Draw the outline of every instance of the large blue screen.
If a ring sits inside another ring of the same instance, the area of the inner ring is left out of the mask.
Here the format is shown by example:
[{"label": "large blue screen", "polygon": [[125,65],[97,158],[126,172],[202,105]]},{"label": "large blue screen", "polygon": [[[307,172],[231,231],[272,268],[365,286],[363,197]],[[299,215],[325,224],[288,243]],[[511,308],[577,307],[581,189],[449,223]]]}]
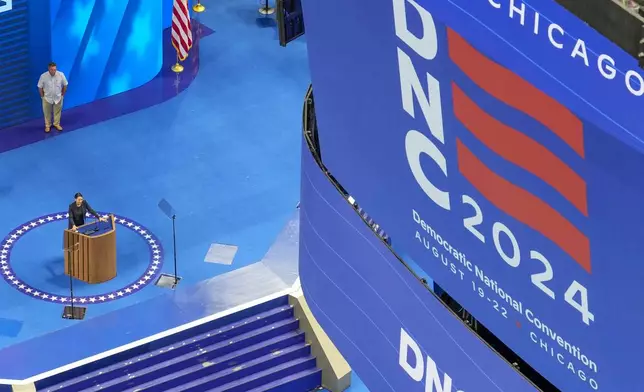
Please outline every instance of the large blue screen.
[{"label": "large blue screen", "polygon": [[65,106],[72,107],[126,91],[138,87],[152,79],[160,70],[163,60],[163,2],[156,0],[50,0],[52,59],[58,64],[58,68],[68,76],[70,87]]},{"label": "large blue screen", "polygon": [[484,343],[415,278],[366,224],[323,172],[305,145],[302,154],[302,183],[300,214],[300,278],[307,301],[316,318],[341,352],[371,391],[386,392],[413,392],[418,391],[463,392],[528,392],[536,389]]},{"label": "large blue screen", "polygon": [[376,8],[369,3],[332,0],[324,2],[306,1],[307,35],[323,162],[357,201],[390,235],[394,248],[410,257],[495,334],[562,391],[615,391],[640,389],[638,355],[644,348],[641,330],[644,314],[632,306],[644,297],[642,256],[644,248],[639,227],[644,219],[644,182],[639,174],[644,164],[640,110],[644,86],[636,61],[550,0],[391,0]]}]

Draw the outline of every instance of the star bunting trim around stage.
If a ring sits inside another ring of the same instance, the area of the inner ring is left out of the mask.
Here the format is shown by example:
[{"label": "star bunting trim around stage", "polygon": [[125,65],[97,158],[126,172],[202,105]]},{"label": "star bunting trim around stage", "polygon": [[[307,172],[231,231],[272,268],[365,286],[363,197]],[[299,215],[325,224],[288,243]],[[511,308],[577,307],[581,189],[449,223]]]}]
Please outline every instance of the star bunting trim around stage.
[{"label": "star bunting trim around stage", "polygon": [[[65,295],[57,295],[32,287],[17,277],[11,266],[11,252],[18,240],[31,231],[47,224],[63,221],[67,223],[69,214],[65,212],[60,212],[40,217],[19,226],[10,232],[0,243],[0,274],[7,283],[22,293],[31,297],[53,303],[64,304],[71,303],[70,297]],[[87,296],[74,296],[74,303],[86,304],[105,303],[126,297],[139,291],[151,283],[154,283],[162,268],[164,255],[161,243],[153,233],[142,225],[128,218],[114,215],[116,224],[135,232],[147,243],[150,253],[150,260],[145,272],[135,281],[120,289],[102,294]],[[108,215],[101,212],[101,216],[108,217]]]}]

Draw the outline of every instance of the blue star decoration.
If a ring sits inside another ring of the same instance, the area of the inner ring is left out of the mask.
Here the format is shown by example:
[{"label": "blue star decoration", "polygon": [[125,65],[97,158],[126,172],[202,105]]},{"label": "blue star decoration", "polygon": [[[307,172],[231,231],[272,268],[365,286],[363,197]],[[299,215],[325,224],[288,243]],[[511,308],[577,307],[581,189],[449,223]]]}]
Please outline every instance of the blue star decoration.
[{"label": "blue star decoration", "polygon": [[130,55],[134,55],[141,59],[146,55],[152,40],[152,19],[149,12],[143,12],[139,11],[133,22],[131,31],[127,41],[127,48]]},{"label": "blue star decoration", "polygon": [[[38,227],[52,222],[67,221],[69,213],[57,213],[36,219],[17,228],[0,243],[0,272],[5,281],[21,292],[32,297],[54,303],[71,303],[70,297],[52,294],[32,287],[21,281],[12,270],[10,260],[11,251],[15,244],[22,236]],[[135,232],[146,241],[150,250],[151,260],[144,274],[140,276],[138,280],[118,290],[99,295],[74,297],[73,303],[87,304],[109,302],[133,294],[154,281],[154,277],[159,273],[163,263],[163,251],[159,241],[149,230],[137,223],[126,218],[115,216],[115,222]],[[103,215],[105,219],[109,215]]]},{"label": "blue star decoration", "polygon": [[88,25],[89,19],[94,8],[94,1],[88,0],[75,0],[73,8],[73,20],[69,27],[69,36],[79,41],[82,39],[86,31]]},{"label": "blue star decoration", "polygon": [[89,61],[94,57],[100,53],[100,44],[93,31],[88,42],[85,50],[83,54],[82,63],[83,66],[86,66]]},{"label": "blue star decoration", "polygon": [[129,73],[125,72],[119,75],[111,77],[109,81],[109,96],[113,95],[129,90],[132,83],[132,79]]},{"label": "blue star decoration", "polygon": [[123,1],[121,0],[105,0],[105,4],[106,10],[108,13],[114,9],[117,3],[117,1]]}]

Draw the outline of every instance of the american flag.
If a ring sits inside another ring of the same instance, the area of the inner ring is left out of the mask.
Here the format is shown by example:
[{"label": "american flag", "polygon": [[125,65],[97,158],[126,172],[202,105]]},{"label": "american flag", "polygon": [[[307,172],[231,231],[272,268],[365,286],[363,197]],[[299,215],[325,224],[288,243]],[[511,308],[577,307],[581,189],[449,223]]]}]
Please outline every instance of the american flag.
[{"label": "american flag", "polygon": [[188,4],[188,0],[174,0],[172,23],[172,44],[177,51],[178,56],[181,61],[184,61],[188,56],[189,51],[193,44],[189,9]]}]

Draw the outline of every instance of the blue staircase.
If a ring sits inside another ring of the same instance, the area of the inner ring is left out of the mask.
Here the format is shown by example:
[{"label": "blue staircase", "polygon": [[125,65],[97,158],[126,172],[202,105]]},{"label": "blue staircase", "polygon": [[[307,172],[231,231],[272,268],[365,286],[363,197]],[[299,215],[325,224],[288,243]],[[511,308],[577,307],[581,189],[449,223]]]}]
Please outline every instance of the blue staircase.
[{"label": "blue staircase", "polygon": [[83,391],[189,391],[236,392],[248,391],[257,392],[305,392],[317,389],[321,384],[321,370],[317,368],[310,346],[306,342],[304,332],[299,330],[299,321],[294,318],[294,311],[286,296],[229,316],[87,365],[37,382],[36,387],[37,391],[60,392]]}]

